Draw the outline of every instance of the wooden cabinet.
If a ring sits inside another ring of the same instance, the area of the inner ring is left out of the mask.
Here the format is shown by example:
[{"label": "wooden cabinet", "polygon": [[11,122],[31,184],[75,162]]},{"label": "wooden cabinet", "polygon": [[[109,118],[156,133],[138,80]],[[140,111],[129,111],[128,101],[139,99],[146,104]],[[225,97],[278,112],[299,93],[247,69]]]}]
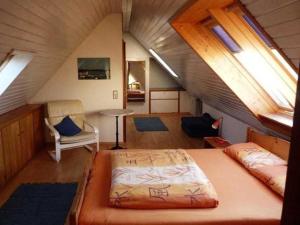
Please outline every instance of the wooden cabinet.
[{"label": "wooden cabinet", "polygon": [[27,105],[0,116],[0,176],[0,187],[10,178],[20,171],[34,155],[38,149],[43,147],[43,133],[41,121],[42,115],[42,111],[40,106],[36,105]]},{"label": "wooden cabinet", "polygon": [[34,153],[42,149],[44,144],[44,122],[43,111],[40,109],[38,109],[33,112],[33,129],[34,137],[33,135],[34,141]]},{"label": "wooden cabinet", "polygon": [[4,185],[6,180],[5,173],[4,157],[2,143],[2,135],[0,131],[0,187]]},{"label": "wooden cabinet", "polygon": [[149,113],[180,113],[180,92],[184,90],[180,88],[174,88],[176,89],[171,88],[163,89],[153,88],[149,90]]},{"label": "wooden cabinet", "polygon": [[33,131],[33,114],[30,114],[26,116],[19,121],[20,127],[20,136],[19,134],[22,152],[21,156],[21,164],[23,168],[24,164],[32,158],[35,152],[34,144]]},{"label": "wooden cabinet", "polygon": [[13,176],[20,168],[21,160],[21,145],[19,135],[20,135],[20,131],[19,122],[17,121],[3,128],[1,132],[2,134],[2,141],[4,157],[5,161],[4,160],[5,169],[6,179]]}]

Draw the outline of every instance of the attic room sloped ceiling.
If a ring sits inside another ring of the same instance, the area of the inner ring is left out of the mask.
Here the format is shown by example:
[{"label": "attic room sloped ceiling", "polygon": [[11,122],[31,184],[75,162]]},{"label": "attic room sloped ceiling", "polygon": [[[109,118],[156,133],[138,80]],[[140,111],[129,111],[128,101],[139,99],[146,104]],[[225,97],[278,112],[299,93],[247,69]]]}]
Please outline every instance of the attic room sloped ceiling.
[{"label": "attic room sloped ceiling", "polygon": [[71,1],[67,0],[0,0],[0,63],[4,60],[6,56],[12,49],[33,52],[34,56],[32,61],[5,92],[0,98],[0,114],[1,114],[25,104],[43,85],[57,70],[74,50],[106,16],[112,13],[122,13],[122,0],[87,0],[89,1],[75,0]]},{"label": "attic room sloped ceiling", "polygon": [[[0,62],[11,49],[32,51],[36,54],[33,60],[0,98],[0,114],[24,104],[29,100],[58,69],[72,52],[87,36],[105,16],[111,13],[119,13],[126,8],[126,15],[131,18],[123,18],[129,31],[146,49],[153,48],[180,76],[180,83],[192,94],[200,98],[208,104],[257,128],[263,128],[259,122],[240,100],[191,48],[181,38],[170,25],[169,22],[176,12],[186,4],[189,0],[124,0],[122,8],[122,0],[90,0],[86,1],[78,0],[0,0]],[[295,66],[299,66],[300,52],[300,13],[300,0],[242,0],[242,2],[256,19],[291,60]]]},{"label": "attic room sloped ceiling", "polygon": [[[141,1],[133,1],[130,27],[130,31],[135,38],[141,42],[147,49],[152,48],[173,68],[180,77],[181,84],[191,93],[200,98],[206,103],[252,126],[263,129],[261,124],[241,101],[216,74],[185,42],[174,30],[169,23],[175,13],[183,7],[189,1],[167,1],[149,1],[146,5]],[[300,18],[300,0],[243,0],[241,1],[266,31],[268,31],[273,39],[286,54],[296,66],[299,66],[300,52],[300,38],[298,38],[300,30],[298,23]],[[273,15],[277,15],[274,20],[270,19]],[[292,18],[292,21],[286,18]]]}]

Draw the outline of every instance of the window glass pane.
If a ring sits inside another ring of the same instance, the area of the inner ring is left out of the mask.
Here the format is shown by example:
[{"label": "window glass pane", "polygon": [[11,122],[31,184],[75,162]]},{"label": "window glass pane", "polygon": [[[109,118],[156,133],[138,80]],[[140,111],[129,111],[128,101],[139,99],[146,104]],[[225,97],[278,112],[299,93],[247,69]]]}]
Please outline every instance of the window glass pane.
[{"label": "window glass pane", "polygon": [[[281,74],[276,70],[268,62],[255,48],[245,50],[241,48],[238,44],[227,32],[221,25],[218,24],[214,26],[213,25],[212,30],[220,40],[225,44],[235,57],[240,63],[257,82],[268,94],[277,104],[278,106],[286,109],[293,110],[294,106],[294,102],[290,102],[287,97],[287,93],[283,92],[288,88],[282,78],[282,76],[286,76],[286,74]],[[270,47],[270,54],[274,54],[278,60],[278,62],[282,65],[295,77],[297,75],[289,65],[279,53],[272,47],[271,43],[268,39],[258,28],[248,16],[244,16],[244,18],[261,39]]]},{"label": "window glass pane", "polygon": [[286,61],[282,56],[276,49],[273,49],[271,50],[272,52],[276,57],[288,71],[296,80],[298,79],[298,75],[295,71]]},{"label": "window glass pane", "polygon": [[250,52],[242,51],[242,52],[234,54],[234,55],[238,60],[244,67],[252,76],[264,89],[272,98],[279,106],[286,108],[292,109],[292,108],[289,103],[286,99],[284,93],[282,93],[282,85],[285,85],[284,84],[281,79],[278,75],[269,64],[264,62],[254,54]]},{"label": "window glass pane", "polygon": [[4,61],[0,67],[0,95],[4,94],[3,93],[24,69],[32,59],[33,57],[32,53],[27,53],[19,51],[15,51],[11,54],[10,54],[8,58]]},{"label": "window glass pane", "polygon": [[212,30],[226,46],[230,49],[231,52],[236,53],[241,52],[242,50],[240,47],[229,35],[220,25],[217,25],[212,27]]},{"label": "window glass pane", "polygon": [[249,24],[256,33],[265,43],[268,47],[273,48],[272,44],[271,43],[268,38],[264,35],[254,22],[253,22],[251,18],[246,15],[243,15],[243,17],[248,24],[248,26]]},{"label": "window glass pane", "polygon": [[252,20],[249,16],[245,15],[243,15],[243,17],[248,24],[248,25],[252,27],[252,28],[256,33],[264,42],[271,50],[272,52],[278,60],[288,71],[293,77],[297,79],[298,78],[298,74],[296,72],[286,61],[282,56],[274,47],[271,43],[268,37],[266,37]]}]

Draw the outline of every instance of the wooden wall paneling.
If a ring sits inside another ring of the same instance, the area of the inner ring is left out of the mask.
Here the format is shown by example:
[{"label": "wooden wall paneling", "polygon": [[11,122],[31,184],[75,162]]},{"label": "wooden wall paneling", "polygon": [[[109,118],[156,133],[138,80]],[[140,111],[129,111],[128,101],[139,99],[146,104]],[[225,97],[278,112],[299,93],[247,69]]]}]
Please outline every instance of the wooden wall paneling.
[{"label": "wooden wall paneling", "polygon": [[123,0],[122,3],[123,20],[123,30],[124,32],[128,32],[129,30],[131,16],[132,8],[132,0]]},{"label": "wooden wall paneling", "polygon": [[236,41],[240,44],[241,48],[247,51],[251,52],[256,55],[256,58],[260,58],[262,62],[268,63],[277,71],[281,74],[285,75],[283,78],[288,86],[284,87],[285,89],[281,91],[287,94],[291,103],[295,103],[295,97],[296,87],[295,78],[291,76],[289,72],[284,67],[279,64],[275,56],[271,55],[269,51],[263,42],[252,32],[248,28],[235,13],[231,12],[226,12],[221,9],[213,9],[209,11],[217,20]]},{"label": "wooden wall paneling", "polygon": [[34,154],[34,149],[35,151],[33,140],[34,142],[33,135],[33,115],[34,114],[30,113],[19,121],[20,125],[20,138],[22,153],[22,159],[20,168],[21,167],[22,167],[32,158]]},{"label": "wooden wall paneling", "polygon": [[262,16],[267,14],[271,14],[275,11],[280,9],[293,3],[295,0],[253,0],[249,2],[250,1],[244,0],[242,0],[240,1],[247,5],[247,8],[251,11],[253,11],[253,15],[257,17]]},{"label": "wooden wall paneling", "polygon": [[3,149],[2,142],[2,135],[0,131],[0,188],[5,184],[6,180],[6,173],[5,166],[4,162],[5,162]]},{"label": "wooden wall paneling", "polygon": [[276,39],[276,38],[287,37],[295,35],[297,35],[300,29],[300,18],[289,21],[288,21],[285,23],[279,24],[274,26],[270,26],[266,28],[266,32],[270,34],[270,36],[271,36]]},{"label": "wooden wall paneling", "polygon": [[278,44],[280,46],[283,48],[296,48],[300,46],[300,34],[295,34],[297,35],[289,36],[285,37],[275,38],[274,39]]},{"label": "wooden wall paneling", "polygon": [[43,108],[36,109],[38,110],[33,111],[33,127],[34,145],[34,153],[35,153],[40,150],[44,147],[44,123]]},{"label": "wooden wall paneling", "polygon": [[[0,166],[0,171],[2,171],[1,165],[4,165],[5,177],[5,182],[12,177],[22,169],[29,160],[31,160],[35,153],[36,149],[34,145],[35,137],[34,129],[41,129],[42,125],[42,116],[40,115],[37,120],[34,121],[34,117],[35,111],[41,111],[40,105],[27,105],[19,108],[10,112],[0,116],[0,144],[3,143],[0,147],[0,162],[3,161]],[[39,124],[33,124],[36,123],[41,123]],[[42,131],[39,132],[42,134]]]},{"label": "wooden wall paneling", "polygon": [[75,1],[61,0],[16,0],[12,1],[6,0],[2,0],[0,6],[0,31],[0,62],[11,49],[18,49],[27,51],[31,51],[35,53],[33,60],[0,98],[0,115],[25,104],[56,71],[64,61],[69,54],[82,42],[105,16],[111,13],[121,13],[122,8],[122,4],[121,0],[105,0],[99,1],[93,0],[85,1],[73,0]]},{"label": "wooden wall paneling", "polygon": [[[183,26],[174,24],[175,29],[183,36],[194,49],[220,77],[227,85],[245,104],[254,115],[258,115],[263,110],[265,113],[275,111],[276,107],[275,103],[270,102],[264,90],[257,85],[255,80],[248,75],[246,71],[214,36],[205,28],[201,26],[185,25]],[[241,76],[241,73],[246,74],[246,76]]]},{"label": "wooden wall paneling", "polygon": [[[291,3],[286,5],[269,12],[265,12],[261,15],[257,17],[259,23],[260,22],[263,26],[264,27],[268,27],[285,23],[296,19],[299,18],[300,2],[298,1],[294,1]],[[248,7],[251,12],[255,10]],[[265,10],[266,10],[266,6],[265,6],[261,8]],[[278,4],[273,4],[276,6],[280,5],[277,3]],[[254,17],[256,13],[254,11]],[[285,1],[281,1],[279,2],[283,2]]]},{"label": "wooden wall paneling", "polygon": [[[130,26],[130,32],[146,49],[153,48],[165,61],[168,65],[178,73],[180,77],[179,82],[188,92],[202,99],[205,103],[261,130],[265,129],[244,104],[240,100],[202,59],[186,44],[169,24],[171,16],[165,14],[161,15],[163,4],[158,0],[150,1],[146,8],[141,1],[137,0],[133,2],[132,14]],[[279,0],[240,0],[250,12],[250,13],[255,16],[265,30],[271,29],[277,26],[286,27],[289,22],[285,20],[284,12],[286,11],[285,7],[289,7],[293,6],[296,10],[300,0],[289,0],[285,1]],[[300,46],[296,47],[284,47],[280,46],[297,68],[299,64],[300,54]],[[173,1],[174,10],[173,15],[185,5],[188,1]],[[287,37],[291,32],[288,27],[283,29],[278,29],[277,35]],[[271,22],[273,12],[275,13],[277,21],[281,21],[277,25],[273,23],[270,27],[267,23]],[[264,16],[270,17],[271,19],[266,20],[266,24],[259,19]],[[293,14],[293,18],[297,18],[299,10],[290,11]],[[151,27],[151,32],[144,32],[148,27]],[[298,32],[297,26],[293,28],[295,33]],[[294,45],[293,39],[290,39],[290,45]]]},{"label": "wooden wall paneling", "polygon": [[287,160],[289,156],[290,142],[287,141],[279,138],[277,137],[266,135],[258,132],[250,128],[248,128],[247,133],[247,141],[249,142],[253,142],[268,150],[282,158],[282,159]]},{"label": "wooden wall paneling", "polygon": [[[276,0],[269,0],[265,1],[261,0],[256,0],[248,3],[243,0],[242,1],[245,5],[245,6],[256,19],[259,23],[272,38],[279,47],[279,48],[283,50],[294,65],[295,67],[299,69],[300,53],[295,53],[300,46],[299,43],[299,21],[300,17],[299,13],[300,7],[300,0],[288,0],[284,1]],[[288,52],[292,51],[292,53]]]},{"label": "wooden wall paneling", "polygon": [[[168,28],[164,26],[168,25],[161,19],[165,17],[168,21],[168,18],[172,17],[174,13],[178,7],[179,4],[184,4],[184,1],[180,0],[170,1],[155,1],[160,3],[161,4],[157,6],[157,12],[160,16],[158,17],[153,14],[150,15],[154,18],[150,20],[146,20],[148,23],[143,24],[143,28],[145,28],[144,32],[142,32],[140,38],[143,39],[145,38],[145,35],[149,36],[150,38],[155,36],[158,34],[157,30],[159,33],[163,33],[165,35],[161,38],[166,38],[168,34],[167,33],[168,31],[163,28]],[[148,13],[152,13],[149,10]]]},{"label": "wooden wall paneling", "polygon": [[17,121],[3,128],[1,132],[2,132],[3,152],[4,152],[5,162],[4,162],[6,173],[6,178],[8,179],[14,175],[20,168],[22,158],[21,153],[22,149],[21,148],[21,144],[19,136],[20,136],[20,131],[19,122]]}]

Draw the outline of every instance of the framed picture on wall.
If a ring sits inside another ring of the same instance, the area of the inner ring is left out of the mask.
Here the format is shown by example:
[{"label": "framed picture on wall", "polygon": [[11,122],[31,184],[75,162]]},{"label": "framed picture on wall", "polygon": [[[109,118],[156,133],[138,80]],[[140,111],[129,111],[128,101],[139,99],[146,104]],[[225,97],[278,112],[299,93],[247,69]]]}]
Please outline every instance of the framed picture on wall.
[{"label": "framed picture on wall", "polygon": [[81,80],[97,80],[110,79],[110,58],[79,58],[77,59],[78,73],[78,79]]}]

